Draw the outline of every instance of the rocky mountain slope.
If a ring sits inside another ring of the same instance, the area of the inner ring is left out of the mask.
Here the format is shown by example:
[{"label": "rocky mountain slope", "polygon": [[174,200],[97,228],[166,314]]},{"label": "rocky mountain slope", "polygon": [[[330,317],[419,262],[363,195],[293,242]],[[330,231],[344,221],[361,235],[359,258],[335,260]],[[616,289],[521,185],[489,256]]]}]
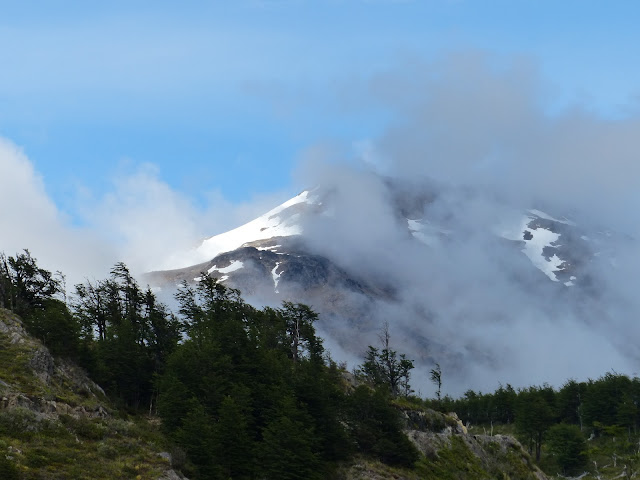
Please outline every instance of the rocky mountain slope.
[{"label": "rocky mountain slope", "polygon": [[[522,336],[522,341],[542,343],[565,332],[555,332],[557,325],[573,324],[588,335],[587,349],[603,335],[612,336],[613,329],[598,330],[611,316],[606,302],[594,303],[593,298],[602,299],[612,287],[602,282],[616,265],[616,248],[632,239],[592,226],[584,226],[560,215],[554,216],[539,209],[515,207],[479,193],[408,184],[377,178],[376,188],[358,192],[356,185],[308,190],[251,222],[236,229],[204,240],[196,249],[176,256],[183,259],[182,268],[149,273],[145,280],[170,297],[181,282],[195,283],[205,271],[227,285],[241,290],[251,303],[278,305],[283,299],[308,303],[321,314],[322,322],[317,326],[338,358],[356,358],[376,339],[380,326],[388,321],[398,342],[419,365],[442,364],[451,377],[470,387],[467,381],[480,378],[477,374],[459,375],[470,366],[492,373],[499,367],[514,368],[521,362],[503,359],[503,355],[518,352],[496,351],[485,332],[491,331],[494,338]],[[500,378],[517,384],[530,382],[519,371],[506,371]],[[614,364],[623,371],[626,360],[617,358],[601,368],[608,368]],[[541,321],[545,327],[533,336],[525,332]],[[558,380],[583,373],[558,371]],[[540,370],[533,377],[554,382]],[[622,348],[610,353],[616,357]],[[600,370],[586,373],[600,375]],[[611,345],[618,339],[608,338]]]},{"label": "rocky mountain slope", "polygon": [[181,477],[171,467],[169,454],[163,451],[166,442],[154,426],[144,419],[125,419],[111,405],[101,388],[87,377],[85,373],[71,362],[52,357],[47,348],[26,333],[21,320],[9,311],[0,308],[0,453],[0,478],[33,479],[102,479],[125,478],[177,480]]}]

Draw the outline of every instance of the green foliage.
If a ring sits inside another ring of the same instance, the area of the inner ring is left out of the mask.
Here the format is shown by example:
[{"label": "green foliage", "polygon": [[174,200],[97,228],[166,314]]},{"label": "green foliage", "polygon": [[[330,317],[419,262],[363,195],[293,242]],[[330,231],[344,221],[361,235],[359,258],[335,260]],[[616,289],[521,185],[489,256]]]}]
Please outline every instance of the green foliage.
[{"label": "green foliage", "polygon": [[18,407],[8,411],[4,411],[0,412],[0,435],[13,435],[23,440],[27,440],[33,437],[37,431],[39,427],[35,414],[31,411],[25,408]]},{"label": "green foliage", "polygon": [[259,447],[260,469],[262,474],[267,478],[289,480],[302,479],[323,479],[321,457],[316,446],[317,438],[311,426],[311,418],[305,418],[304,412],[296,408],[293,402],[289,401],[284,404],[279,415],[272,419],[265,427],[262,432],[262,441]]},{"label": "green foliage", "polygon": [[64,277],[60,272],[52,273],[39,267],[36,260],[27,249],[24,253],[8,257],[0,252],[0,308],[6,308],[13,311],[23,319],[26,328],[29,333],[40,340],[53,354],[71,358],[78,358],[80,351],[80,327],[77,320],[68,309],[65,302]]},{"label": "green foliage", "polygon": [[586,389],[583,401],[583,406],[585,421],[586,425],[591,425],[596,421],[608,425],[613,425],[618,423],[618,409],[624,398],[623,392],[627,393],[637,402],[640,396],[640,386],[637,379],[633,381],[626,376],[614,373],[607,373],[604,377],[596,381],[590,380],[586,384]]},{"label": "green foliage", "polygon": [[416,467],[421,479],[430,480],[453,480],[464,479],[473,480],[488,479],[492,478],[484,468],[480,460],[471,452],[469,448],[461,438],[454,436],[450,438],[450,445],[440,449],[435,457],[431,458],[423,458],[418,462]]},{"label": "green foliage", "polygon": [[39,339],[49,349],[52,354],[64,357],[75,359],[79,358],[81,352],[80,333],[80,327],[79,323],[69,310],[64,302],[57,299],[50,298],[42,301],[40,308],[32,310],[24,317],[25,325],[30,334]]},{"label": "green foliage", "polygon": [[[521,440],[536,457],[543,467],[553,471],[577,471],[592,465],[611,465],[609,474],[613,476],[620,475],[625,467],[625,475],[639,470],[640,462],[637,457],[638,431],[640,424],[640,379],[611,372],[597,379],[584,382],[569,380],[557,391],[547,386],[526,388],[516,391],[508,385],[488,394],[469,390],[460,399],[442,398],[442,406],[447,411],[456,411],[464,422],[482,426],[480,433],[495,429],[495,433],[502,432],[513,433],[510,424],[514,422]],[[557,441],[551,438],[561,436],[557,429],[568,435],[573,435],[576,443],[580,443],[580,438],[592,435],[593,440],[588,443],[589,449],[569,448],[571,441],[564,442],[565,450],[560,449]],[[425,402],[429,406],[436,406],[435,402]]]},{"label": "green foliage", "polygon": [[434,383],[437,388],[436,395],[438,403],[441,399],[442,376],[442,372],[439,363],[436,363],[435,367],[430,370],[430,379],[432,383]]},{"label": "green foliage", "polygon": [[67,415],[60,415],[60,422],[69,429],[77,434],[81,438],[89,440],[103,440],[107,434],[108,428],[103,423],[98,420],[93,420],[85,417],[77,418]]},{"label": "green foliage", "polygon": [[586,442],[582,433],[577,425],[561,424],[556,424],[549,428],[547,435],[547,447],[551,455],[554,456],[563,474],[568,475],[577,474],[586,466],[587,458],[587,447]]},{"label": "green foliage", "polygon": [[4,480],[20,480],[21,477],[18,469],[13,461],[8,459],[4,454],[0,454],[0,478]]},{"label": "green foliage", "polygon": [[[61,416],[60,422],[53,420],[38,420],[35,416],[13,411],[2,412],[8,416],[17,415],[12,423],[26,428],[29,433],[18,430],[10,431],[0,430],[0,446],[4,452],[9,451],[12,457],[8,469],[17,470],[20,480],[51,479],[65,479],[110,480],[116,478],[140,478],[149,480],[159,478],[169,465],[157,455],[161,448],[166,448],[166,442],[158,433],[155,427],[144,419],[129,420],[77,418]],[[10,478],[9,474],[2,476],[4,466],[0,460],[0,479]]]},{"label": "green foliage", "polygon": [[162,373],[169,355],[175,348],[180,338],[180,324],[164,305],[159,303],[151,291],[141,289],[124,264],[119,263],[114,266],[109,279],[77,286],[73,309],[82,329],[82,335],[89,350],[84,364],[94,379],[110,394],[126,406],[136,409],[150,404],[153,396],[153,376]]},{"label": "green foliage", "polygon": [[253,468],[253,463],[250,459],[254,458],[254,444],[248,424],[248,402],[239,395],[237,400],[230,396],[225,397],[220,407],[218,419],[213,428],[213,442],[215,449],[212,454],[224,478],[249,478]]},{"label": "green foliage", "polygon": [[0,253],[0,306],[13,311],[20,316],[24,318],[34,311],[42,308],[45,301],[54,298],[55,294],[63,293],[64,277],[58,272],[54,274],[37,266],[37,260],[31,256],[30,251],[25,249],[23,253],[7,257],[4,253]]},{"label": "green foliage", "polygon": [[384,325],[382,333],[380,337],[382,345],[381,349],[369,346],[363,363],[360,367],[358,373],[368,381],[369,383],[377,388],[386,388],[394,398],[399,395],[409,396],[413,391],[410,386],[410,371],[414,368],[413,361],[407,359],[405,354],[399,354],[391,348],[390,336],[388,324]]},{"label": "green foliage", "polygon": [[553,403],[554,392],[550,387],[546,386],[540,388],[536,387],[532,387],[520,393],[516,407],[516,426],[529,448],[530,454],[535,446],[535,452],[536,460],[540,460],[541,448],[545,433],[553,423],[554,418]]},{"label": "green foliage", "polygon": [[382,461],[392,465],[411,466],[419,457],[418,452],[401,430],[399,411],[392,407],[382,391],[373,391],[365,386],[359,386],[348,399],[348,423],[352,434],[361,452],[374,455]]},{"label": "green foliage", "polygon": [[270,478],[323,478],[332,468],[332,463],[349,455],[351,444],[341,422],[341,407],[343,400],[336,371],[324,364],[322,343],[312,328],[317,316],[308,306],[285,302],[282,308],[257,310],[243,302],[237,291],[227,288],[205,273],[195,288],[184,284],[177,296],[188,337],[169,357],[164,374],[158,378],[158,412],[163,419],[164,429],[186,452],[196,474],[204,478],[250,478],[263,474]]}]

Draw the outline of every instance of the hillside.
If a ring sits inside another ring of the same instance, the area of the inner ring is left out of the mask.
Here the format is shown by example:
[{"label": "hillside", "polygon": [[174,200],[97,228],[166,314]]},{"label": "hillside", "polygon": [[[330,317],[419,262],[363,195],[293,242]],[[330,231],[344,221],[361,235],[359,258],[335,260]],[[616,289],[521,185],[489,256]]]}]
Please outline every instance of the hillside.
[{"label": "hillside", "polygon": [[405,404],[395,406],[401,411],[405,426],[405,433],[422,455],[413,470],[390,467],[380,462],[376,462],[360,457],[341,472],[342,480],[379,480],[392,478],[398,480],[451,480],[458,479],[481,480],[499,478],[514,480],[547,480],[545,474],[538,468],[519,442],[510,436],[496,435],[473,435],[468,433],[466,428],[454,413],[446,414]]},{"label": "hillside", "polygon": [[84,372],[72,363],[53,357],[45,347],[26,333],[19,317],[0,307],[0,452],[0,479],[108,479],[123,478],[176,480],[182,477],[172,470],[168,460],[170,456],[164,449],[166,442],[157,430],[157,425],[143,417],[130,418],[115,409],[99,386],[89,379]]},{"label": "hillside", "polygon": [[[171,468],[168,450],[172,450],[174,463],[181,462],[179,449],[172,447],[158,429],[159,421],[140,414],[128,416],[114,407],[101,388],[73,363],[53,357],[41,343],[26,333],[21,319],[7,310],[0,308],[0,447],[6,454],[0,458],[0,478],[8,480],[55,479],[104,479],[123,478],[175,480],[183,477]],[[349,430],[360,453],[346,455],[325,478],[341,478],[345,480],[403,479],[492,478],[499,472],[504,472],[512,479],[545,479],[518,442],[509,437],[490,437],[470,435],[455,414],[446,415],[398,400],[388,404],[385,399],[344,372],[344,391],[347,411],[352,411]],[[399,451],[393,432],[398,421],[407,447],[416,453]],[[418,459],[412,469],[398,461],[405,456]],[[377,439],[370,450],[367,446],[369,428]],[[278,441],[267,447],[286,455]],[[293,472],[291,478],[306,478]],[[345,453],[352,450],[347,441]],[[268,478],[281,478],[262,472]],[[230,435],[238,434],[234,425]],[[386,438],[386,428],[391,428]]]},{"label": "hillside", "polygon": [[[382,330],[379,349],[371,345],[352,374],[331,359],[314,327],[320,316],[307,305],[285,301],[280,308],[257,308],[244,301],[240,293],[204,273],[194,287],[184,285],[177,296],[179,318],[158,302],[150,288],[144,293],[123,264],[116,264],[109,279],[80,286],[70,303],[53,298],[59,287],[28,253],[8,258],[9,268],[2,283],[5,304],[22,310],[24,321],[9,310],[0,310],[0,448],[7,451],[0,459],[0,479],[89,478],[181,479],[174,466],[193,479],[402,479],[453,479],[476,478],[545,479],[531,457],[547,472],[579,473],[594,463],[593,474],[629,473],[636,469],[634,439],[637,435],[640,380],[613,373],[589,382],[568,381],[558,392],[548,385],[515,390],[509,385],[489,395],[469,390],[459,399],[440,396],[441,374],[439,367],[429,373],[438,386],[436,400],[413,397],[412,377],[413,361],[393,348],[390,330]],[[72,362],[53,356],[43,342],[57,355],[72,355],[104,389],[99,386]],[[529,451],[509,435],[492,435],[495,424],[501,434],[517,434]],[[482,426],[484,435],[468,434],[467,425]],[[27,283],[22,264],[33,267]]]}]

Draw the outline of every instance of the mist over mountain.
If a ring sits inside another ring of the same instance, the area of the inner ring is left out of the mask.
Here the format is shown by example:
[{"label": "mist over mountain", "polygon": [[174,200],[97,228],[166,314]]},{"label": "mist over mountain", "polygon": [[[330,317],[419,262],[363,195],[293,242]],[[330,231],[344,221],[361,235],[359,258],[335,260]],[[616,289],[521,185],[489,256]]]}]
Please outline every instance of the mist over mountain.
[{"label": "mist over mountain", "polygon": [[610,369],[632,373],[639,352],[633,341],[635,312],[632,297],[623,298],[624,268],[617,267],[620,255],[629,255],[637,246],[635,241],[622,233],[583,226],[558,212],[519,208],[479,189],[447,187],[428,181],[406,182],[342,167],[331,185],[307,191],[246,225],[204,241],[191,255],[205,261],[178,270],[152,273],[149,280],[169,291],[183,280],[194,283],[205,270],[227,285],[239,288],[252,303],[277,305],[282,300],[307,302],[322,315],[318,326],[336,360],[356,365],[368,344],[376,344],[381,326],[388,321],[396,348],[412,357],[420,368],[414,382],[424,393],[430,391],[425,372],[437,361],[442,365],[448,393],[460,393],[466,388],[488,389],[501,382],[516,385],[547,382],[558,384],[571,377],[585,378]]},{"label": "mist over mountain", "polygon": [[[416,64],[378,76],[362,88],[362,99],[384,104],[399,119],[377,137],[358,146],[359,157],[345,162],[343,152],[322,144],[310,150],[298,173],[299,184],[316,185],[303,200],[274,213],[280,232],[265,227],[244,246],[259,250],[206,249],[221,239],[206,241],[196,251],[208,268],[261,303],[298,296],[322,312],[329,346],[353,365],[367,344],[376,344],[378,328],[388,320],[396,345],[425,368],[440,362],[449,393],[458,393],[467,388],[491,389],[500,382],[521,385],[547,382],[558,384],[570,377],[586,378],[611,369],[633,375],[639,354],[635,341],[640,307],[636,293],[638,265],[637,182],[638,118],[604,119],[579,106],[558,113],[545,110],[540,100],[544,88],[530,63],[516,62],[498,70],[479,52],[448,56],[441,63]],[[301,262],[302,255],[329,262],[333,271],[322,275],[313,286],[287,272],[286,263]],[[415,380],[424,392],[431,390],[425,375]],[[222,269],[239,265],[245,268],[226,274]],[[263,266],[249,275],[247,264]],[[263,259],[248,259],[258,251]],[[344,287],[351,279],[356,287]]]},{"label": "mist over mountain", "polygon": [[[10,142],[0,142],[0,195],[6,207],[0,214],[4,229],[3,248],[8,254],[27,247],[49,268],[67,273],[70,290],[85,275],[103,277],[116,260],[123,260],[136,272],[174,268],[162,275],[164,281],[194,280],[204,267],[238,288],[255,303],[279,304],[282,299],[308,302],[322,313],[319,327],[335,357],[356,365],[367,345],[376,343],[380,326],[388,320],[396,347],[428,369],[437,361],[443,366],[445,391],[454,394],[468,388],[491,389],[499,382],[523,385],[600,375],[610,369],[630,374],[636,373],[639,300],[637,291],[640,256],[638,238],[640,119],[632,105],[622,114],[608,118],[589,109],[588,101],[565,108],[554,108],[552,88],[542,80],[535,64],[526,58],[503,60],[475,50],[441,56],[440,60],[400,62],[376,75],[353,79],[342,89],[344,114],[385,111],[384,126],[351,144],[330,141],[311,146],[303,155],[293,183],[309,193],[265,217],[259,215],[286,198],[282,192],[238,206],[214,194],[204,206],[171,188],[152,164],[115,177],[112,191],[103,197],[79,196],[81,225],[71,224],[63,209],[52,201],[43,179],[26,154]],[[203,241],[205,237],[259,217],[259,222]],[[427,394],[432,386],[416,372],[415,383]]]}]

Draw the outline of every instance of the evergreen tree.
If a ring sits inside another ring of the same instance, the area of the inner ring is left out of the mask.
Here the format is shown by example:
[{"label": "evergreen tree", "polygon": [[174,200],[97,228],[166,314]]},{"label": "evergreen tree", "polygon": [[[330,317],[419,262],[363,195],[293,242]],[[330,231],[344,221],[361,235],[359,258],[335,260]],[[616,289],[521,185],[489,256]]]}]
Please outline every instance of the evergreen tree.
[{"label": "evergreen tree", "polygon": [[384,462],[393,465],[399,465],[409,467],[419,458],[419,453],[403,432],[400,420],[399,412],[390,405],[387,397],[380,391],[374,391],[363,385],[357,388],[348,398],[348,423],[352,437],[357,444],[360,451],[367,454],[372,454]]},{"label": "evergreen tree", "polygon": [[251,478],[255,467],[254,462],[255,456],[253,439],[250,433],[247,407],[243,408],[232,396],[226,396],[219,407],[218,418],[213,428],[213,439],[212,454],[221,471],[221,479],[242,479]]},{"label": "evergreen tree", "polygon": [[43,300],[41,307],[32,311],[24,318],[27,329],[33,336],[41,340],[44,345],[50,350],[52,354],[74,359],[80,359],[82,346],[80,341],[81,335],[81,331],[80,324],[62,301],[54,298]]},{"label": "evergreen tree", "polygon": [[307,479],[311,480],[324,478],[321,457],[318,450],[316,433],[313,428],[313,420],[309,415],[298,407],[293,397],[288,397],[283,400],[262,432],[262,440],[259,451],[260,465],[260,472],[266,479],[300,480]]},{"label": "evergreen tree", "polygon": [[442,374],[440,365],[437,362],[434,368],[430,370],[430,379],[437,387],[436,394],[437,400],[440,404],[441,398]]},{"label": "evergreen tree", "polygon": [[162,372],[168,356],[179,343],[181,328],[179,322],[155,297],[151,290],[142,291],[124,263],[119,263],[114,266],[108,279],[93,283],[89,282],[76,286],[76,294],[73,309],[81,327],[84,343],[91,345],[92,360],[86,365],[93,377],[110,394],[134,409],[151,406],[153,394],[153,376]]},{"label": "evergreen tree", "polygon": [[12,310],[22,318],[29,333],[42,341],[53,354],[76,359],[80,358],[80,328],[76,319],[67,308],[64,287],[64,276],[59,272],[53,273],[38,266],[35,258],[25,249],[23,253],[8,257],[0,252],[0,306]]},{"label": "evergreen tree", "polygon": [[564,475],[571,475],[579,473],[586,465],[588,459],[587,454],[587,446],[583,435],[578,426],[561,423],[551,426],[547,433],[547,441],[549,452],[555,459]]},{"label": "evergreen tree", "polygon": [[293,361],[297,362],[305,355],[315,358],[319,358],[323,352],[321,341],[315,335],[315,331],[313,325],[319,316],[314,312],[308,306],[285,301],[279,312],[282,316],[286,325],[287,341],[290,346],[290,355]]},{"label": "evergreen tree", "polygon": [[546,386],[541,388],[537,387],[530,387],[529,389],[521,391],[518,400],[516,414],[516,427],[523,436],[531,453],[535,448],[535,455],[536,461],[540,461],[541,447],[544,439],[544,435],[553,423],[554,418],[553,405],[553,390]]},{"label": "evergreen tree", "polygon": [[174,436],[184,450],[187,454],[189,459],[195,466],[195,478],[214,479],[219,479],[224,478],[220,466],[215,463],[215,459],[212,452],[215,447],[214,421],[202,404],[198,403],[197,399],[192,398],[184,407],[186,411],[183,423]]},{"label": "evergreen tree", "polygon": [[575,424],[579,425],[581,430],[583,429],[584,409],[583,401],[586,391],[586,384],[582,382],[580,383],[572,379],[564,383],[558,392],[556,399],[558,415],[559,420],[566,423]]},{"label": "evergreen tree", "polygon": [[380,350],[372,346],[369,346],[362,365],[358,371],[367,381],[376,387],[380,387],[387,388],[392,396],[395,397],[401,394],[407,396],[413,392],[410,386],[410,371],[414,368],[413,361],[406,358],[405,354],[399,354],[391,348],[390,336],[388,324],[385,324],[383,331],[380,337],[382,345]]},{"label": "evergreen tree", "polygon": [[53,298],[58,294],[63,294],[63,276],[58,272],[54,274],[45,269],[38,267],[36,259],[31,256],[30,251],[25,248],[24,252],[13,257],[0,253],[0,305],[13,311],[23,318],[38,309],[43,309],[46,301]]}]

